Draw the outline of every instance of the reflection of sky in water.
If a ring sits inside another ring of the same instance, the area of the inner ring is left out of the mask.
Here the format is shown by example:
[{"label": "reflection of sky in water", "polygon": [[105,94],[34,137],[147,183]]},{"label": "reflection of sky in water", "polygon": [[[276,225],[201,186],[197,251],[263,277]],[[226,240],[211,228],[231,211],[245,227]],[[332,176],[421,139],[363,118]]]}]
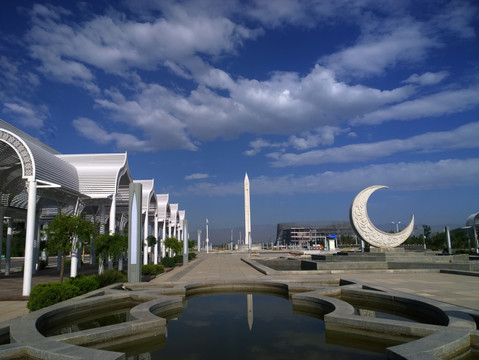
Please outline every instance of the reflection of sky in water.
[{"label": "reflection of sky in water", "polygon": [[246,295],[234,294],[199,297],[188,300],[188,305],[184,308],[182,317],[177,320],[169,321],[166,347],[151,354],[153,359],[275,359],[327,359],[386,359],[385,355],[332,345],[325,343],[324,322],[315,318],[293,314],[292,305],[288,300],[278,297],[262,295],[253,295],[254,319],[251,332],[248,325]]}]

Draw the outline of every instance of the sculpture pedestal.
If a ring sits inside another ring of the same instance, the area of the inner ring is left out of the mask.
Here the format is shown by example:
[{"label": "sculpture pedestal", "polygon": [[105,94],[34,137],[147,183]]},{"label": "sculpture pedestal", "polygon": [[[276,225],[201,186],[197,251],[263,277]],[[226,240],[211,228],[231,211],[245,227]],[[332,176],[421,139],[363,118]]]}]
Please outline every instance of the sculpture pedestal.
[{"label": "sculpture pedestal", "polygon": [[376,253],[404,253],[404,251],[405,251],[403,247],[387,248],[381,248],[370,246],[368,249],[367,247],[365,252]]}]

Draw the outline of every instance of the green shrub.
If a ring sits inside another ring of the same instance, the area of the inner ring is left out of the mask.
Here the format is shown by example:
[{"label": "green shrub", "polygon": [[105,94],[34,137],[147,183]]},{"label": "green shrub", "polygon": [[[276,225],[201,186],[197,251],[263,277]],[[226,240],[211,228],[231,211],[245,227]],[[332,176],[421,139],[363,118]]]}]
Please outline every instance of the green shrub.
[{"label": "green shrub", "polygon": [[34,287],[31,291],[27,307],[30,311],[34,311],[80,295],[80,289],[72,284],[64,283],[52,282],[54,283],[39,284]]},{"label": "green shrub", "polygon": [[164,257],[161,262],[163,263],[161,264],[165,266],[163,267],[171,268],[175,267],[176,263],[175,258],[169,257]]},{"label": "green shrub", "polygon": [[178,264],[183,264],[183,256],[182,254],[180,255],[175,255],[174,260],[175,258],[175,263]]},{"label": "green shrub", "polygon": [[97,275],[91,275],[87,276],[83,275],[77,275],[76,277],[67,279],[64,283],[68,283],[73,285],[79,288],[82,295],[83,294],[84,294],[97,289],[99,288],[99,280]]},{"label": "green shrub", "polygon": [[115,269],[108,269],[103,272],[103,273],[98,275],[99,284],[99,288],[113,284],[118,283],[125,282],[129,281],[126,273],[119,271]]},{"label": "green shrub", "polygon": [[189,253],[188,254],[188,259],[191,260],[195,259],[197,255],[195,254],[197,253],[191,252]]},{"label": "green shrub", "polygon": [[164,272],[164,266],[160,264],[147,264],[142,266],[142,275],[152,275],[152,276],[160,274]]}]

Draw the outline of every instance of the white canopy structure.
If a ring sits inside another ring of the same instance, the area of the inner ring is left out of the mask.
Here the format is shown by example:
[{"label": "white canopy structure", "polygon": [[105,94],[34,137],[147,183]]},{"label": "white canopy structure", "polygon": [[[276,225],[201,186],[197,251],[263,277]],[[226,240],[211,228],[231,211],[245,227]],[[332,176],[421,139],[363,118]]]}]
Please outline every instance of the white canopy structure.
[{"label": "white canopy structure", "polygon": [[115,154],[90,154],[58,155],[61,159],[73,165],[77,169],[79,184],[79,190],[82,195],[81,199],[85,206],[91,208],[94,214],[99,215],[101,227],[99,232],[104,233],[103,227],[106,222],[105,210],[109,208],[109,233],[115,233],[117,223],[116,219],[117,209],[122,213],[128,213],[128,199],[129,185],[132,181],[132,177],[129,170],[127,158],[127,153],[117,153]]},{"label": "white canopy structure", "polygon": [[478,236],[479,230],[478,232],[479,226],[479,212],[477,213],[471,214],[466,220],[466,228],[468,229],[472,229],[473,239],[474,237],[475,248],[475,252],[479,254],[479,241]]},{"label": "white canopy structure", "polygon": [[[166,237],[166,232],[167,222],[169,221],[171,212],[170,208],[169,199],[169,194],[157,194],[157,198],[158,208],[157,215],[158,227],[161,223],[162,228],[162,232],[161,241],[159,242],[161,257],[164,257],[166,254],[166,250],[164,245],[164,241]],[[157,255],[154,256],[157,258]],[[156,251],[158,251],[156,247]]]},{"label": "white canopy structure", "polygon": [[177,226],[179,222],[178,213],[178,204],[176,203],[174,204],[170,204],[170,209],[169,228],[169,237],[177,237]]},{"label": "white canopy structure", "polygon": [[[0,219],[9,218],[26,219],[25,261],[24,270],[23,295],[28,296],[31,290],[31,282],[35,264],[38,258],[40,221],[47,222],[60,212],[78,214],[82,212],[99,219],[101,234],[105,231],[104,226],[109,220],[109,233],[115,233],[117,229],[122,230],[128,217],[129,185],[133,180],[128,166],[127,153],[105,154],[62,154],[6,122],[0,119]],[[151,223],[155,236],[158,240],[158,224],[161,220],[163,227],[163,237],[171,213],[174,218],[172,224],[176,233],[176,227],[179,223],[178,214],[178,203],[170,210],[168,194],[161,194],[158,199],[154,190],[154,180],[141,180],[143,187],[143,207],[145,240],[148,235],[148,229]],[[0,233],[0,250],[3,239]]]},{"label": "white canopy structure", "polygon": [[142,184],[142,214],[144,222],[144,238],[143,236],[144,244],[143,263],[146,264],[148,263],[148,245],[149,227],[151,223],[153,230],[154,237],[157,239],[158,235],[156,217],[158,209],[157,200],[156,195],[154,189],[154,179],[150,180],[139,180],[134,182]]}]

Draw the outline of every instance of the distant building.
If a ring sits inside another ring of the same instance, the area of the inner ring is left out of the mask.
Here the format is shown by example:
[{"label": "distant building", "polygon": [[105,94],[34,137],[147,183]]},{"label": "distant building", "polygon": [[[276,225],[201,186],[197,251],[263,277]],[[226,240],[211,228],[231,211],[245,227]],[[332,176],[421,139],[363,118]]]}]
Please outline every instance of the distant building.
[{"label": "distant building", "polygon": [[349,244],[357,238],[349,222],[332,223],[328,224],[320,223],[312,223],[307,224],[290,222],[291,223],[279,223],[277,226],[277,238],[276,236],[277,245],[298,246],[304,248],[308,248],[309,246],[318,247],[326,247],[326,240],[329,238],[337,239],[339,245],[347,241]]}]

